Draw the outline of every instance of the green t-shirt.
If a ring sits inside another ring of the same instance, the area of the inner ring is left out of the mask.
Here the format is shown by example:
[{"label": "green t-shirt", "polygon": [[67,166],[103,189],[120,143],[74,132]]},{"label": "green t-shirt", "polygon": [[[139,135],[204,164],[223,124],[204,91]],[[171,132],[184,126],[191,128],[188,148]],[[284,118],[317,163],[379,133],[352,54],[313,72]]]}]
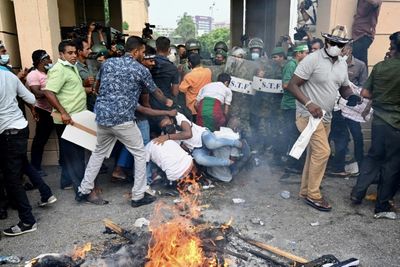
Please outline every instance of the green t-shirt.
[{"label": "green t-shirt", "polygon": [[[284,65],[283,71],[282,84],[288,84],[291,79],[295,71],[298,64],[296,60],[294,59],[289,60],[285,66]],[[281,103],[281,109],[296,109],[296,99],[288,90],[284,90],[284,91]]]},{"label": "green t-shirt", "polygon": [[[86,93],[84,88],[82,84],[82,80],[76,67],[72,65],[66,61],[59,59],[57,63],[49,70],[47,75],[46,90],[54,92],[58,100],[65,110],[70,114],[77,113],[86,110]],[[54,119],[54,123],[58,124],[62,124],[62,121]]]},{"label": "green t-shirt", "polygon": [[374,120],[380,120],[388,124],[397,129],[400,129],[400,62],[400,58],[393,58],[381,62],[375,65],[364,87],[367,90],[372,93],[372,106],[374,110]]}]

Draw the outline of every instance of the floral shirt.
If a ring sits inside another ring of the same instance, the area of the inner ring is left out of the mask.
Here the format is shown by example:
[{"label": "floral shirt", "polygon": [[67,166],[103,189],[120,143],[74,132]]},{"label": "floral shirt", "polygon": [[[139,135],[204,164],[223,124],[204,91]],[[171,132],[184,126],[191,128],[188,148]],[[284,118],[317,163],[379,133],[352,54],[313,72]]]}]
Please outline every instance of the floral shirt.
[{"label": "floral shirt", "polygon": [[152,94],[157,88],[148,69],[142,65],[129,55],[117,58],[111,58],[104,62],[100,70],[100,83],[99,94],[97,98],[95,106],[96,120],[99,125],[110,127],[135,120],[135,116],[134,114],[138,103],[139,97],[143,89],[147,89]]}]

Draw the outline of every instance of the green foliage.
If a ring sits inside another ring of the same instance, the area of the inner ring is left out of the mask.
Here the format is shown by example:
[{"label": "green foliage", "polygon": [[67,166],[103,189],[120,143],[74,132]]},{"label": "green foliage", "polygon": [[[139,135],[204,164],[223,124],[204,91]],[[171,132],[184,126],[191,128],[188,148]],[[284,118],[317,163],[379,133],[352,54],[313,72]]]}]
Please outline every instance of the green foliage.
[{"label": "green foliage", "polygon": [[124,20],[122,24],[122,28],[124,31],[128,31],[129,29],[129,24],[125,21]]},{"label": "green foliage", "polygon": [[214,46],[218,41],[221,41],[226,42],[229,48],[230,36],[230,29],[228,28],[220,28],[214,30],[207,34],[205,34],[198,38],[201,43],[203,52],[213,54],[213,50]]},{"label": "green foliage", "polygon": [[179,36],[187,40],[191,38],[195,38],[196,32],[196,27],[192,17],[185,12],[181,18],[178,22],[178,26],[175,30],[173,34],[173,36]]}]

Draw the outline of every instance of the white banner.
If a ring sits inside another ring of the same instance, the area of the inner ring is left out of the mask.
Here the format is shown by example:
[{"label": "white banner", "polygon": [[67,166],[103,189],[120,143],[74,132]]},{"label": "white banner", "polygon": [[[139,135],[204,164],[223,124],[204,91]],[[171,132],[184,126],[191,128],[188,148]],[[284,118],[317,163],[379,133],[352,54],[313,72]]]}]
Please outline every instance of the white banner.
[{"label": "white banner", "polygon": [[253,95],[255,94],[255,92],[252,87],[252,81],[247,80],[231,76],[231,81],[229,87],[232,91],[233,91],[246,94]]},{"label": "white banner", "polygon": [[273,79],[269,79],[261,78],[254,76],[252,85],[253,89],[259,91],[269,93],[283,93],[282,82],[282,80]]}]

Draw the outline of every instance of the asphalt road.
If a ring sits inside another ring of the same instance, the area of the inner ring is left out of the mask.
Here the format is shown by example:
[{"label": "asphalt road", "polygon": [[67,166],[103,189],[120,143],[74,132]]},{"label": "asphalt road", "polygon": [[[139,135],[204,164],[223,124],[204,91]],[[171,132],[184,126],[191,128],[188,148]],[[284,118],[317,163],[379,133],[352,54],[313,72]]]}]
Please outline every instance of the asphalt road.
[{"label": "asphalt road", "polygon": [[[311,260],[326,254],[332,254],[342,260],[352,257],[359,258],[363,266],[400,266],[400,231],[399,220],[374,220],[373,215],[374,202],[366,201],[360,206],[354,207],[350,205],[349,198],[350,191],[355,182],[354,177],[348,180],[326,177],[323,182],[322,191],[333,207],[332,213],[318,212],[305,204],[297,197],[299,186],[300,175],[293,175],[286,179],[280,179],[283,173],[279,167],[269,167],[266,157],[259,167],[243,171],[229,184],[217,183],[215,188],[203,191],[203,203],[211,206],[203,211],[204,219],[212,221],[225,222],[233,218],[233,226],[245,235],[283,249],[302,257]],[[40,209],[36,204],[39,200],[39,194],[36,190],[28,192],[35,216],[38,222],[38,231],[13,238],[2,237],[0,241],[0,255],[16,255],[28,260],[43,253],[67,253],[73,250],[74,245],[92,242],[94,248],[100,251],[103,243],[112,237],[102,233],[104,229],[102,219],[108,218],[128,229],[134,229],[133,225],[136,219],[142,217],[149,218],[153,211],[154,204],[138,208],[130,208],[128,196],[132,184],[116,184],[110,182],[110,173],[100,176],[99,183],[103,190],[105,199],[110,200],[110,205],[98,206],[76,203],[72,190],[59,190],[59,167],[46,167],[48,175],[45,179],[52,188],[58,200],[54,205]],[[19,221],[16,212],[11,210],[8,219],[0,221],[1,229],[5,228]],[[290,199],[283,199],[279,194],[286,189],[291,193]],[[242,198],[246,203],[234,204],[231,198]],[[172,204],[174,197],[159,197],[164,201]],[[263,221],[264,225],[254,224],[259,220]],[[373,192],[377,189],[373,187],[369,190]],[[397,195],[397,204],[400,199]]]}]

